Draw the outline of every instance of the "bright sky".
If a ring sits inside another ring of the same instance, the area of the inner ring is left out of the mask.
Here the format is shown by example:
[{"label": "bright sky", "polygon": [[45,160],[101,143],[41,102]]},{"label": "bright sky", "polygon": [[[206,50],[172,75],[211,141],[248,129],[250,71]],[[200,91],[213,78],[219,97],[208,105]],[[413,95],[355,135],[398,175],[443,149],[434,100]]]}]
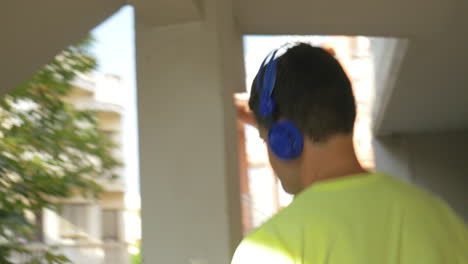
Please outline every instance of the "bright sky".
[{"label": "bright sky", "polygon": [[104,73],[110,73],[118,75],[135,89],[135,58],[134,54],[135,50],[134,31],[134,18],[133,7],[129,6],[125,6],[119,11],[97,27],[90,33],[96,38],[96,42],[93,48],[93,51],[98,58],[99,66],[98,71]]},{"label": "bright sky", "polygon": [[123,152],[126,165],[126,183],[128,194],[129,203],[137,207],[139,206],[139,176],[138,143],[136,97],[136,81],[135,64],[134,17],[133,7],[129,6],[125,6],[115,14],[104,22],[96,27],[91,33],[95,37],[96,41],[91,51],[96,55],[99,66],[97,70],[98,73],[119,75],[126,89],[124,92],[125,104],[124,126],[125,126],[123,137],[125,142],[123,142]]}]

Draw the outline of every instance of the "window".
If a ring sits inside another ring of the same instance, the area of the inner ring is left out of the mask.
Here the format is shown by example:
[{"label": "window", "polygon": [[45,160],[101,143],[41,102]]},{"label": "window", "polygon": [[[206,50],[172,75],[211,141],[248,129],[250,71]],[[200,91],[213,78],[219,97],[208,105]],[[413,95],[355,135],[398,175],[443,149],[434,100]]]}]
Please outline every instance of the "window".
[{"label": "window", "polygon": [[111,140],[114,140],[116,135],[116,132],[107,130],[101,130],[101,132],[105,135],[106,135],[107,138]]},{"label": "window", "polygon": [[115,209],[104,209],[102,212],[102,239],[105,240],[109,240],[118,241],[119,239],[119,217],[120,213],[119,210]]},{"label": "window", "polygon": [[77,239],[85,237],[88,229],[88,224],[87,226],[88,218],[88,204],[65,204],[62,211],[61,215],[60,224],[60,233],[61,237],[68,238]]}]

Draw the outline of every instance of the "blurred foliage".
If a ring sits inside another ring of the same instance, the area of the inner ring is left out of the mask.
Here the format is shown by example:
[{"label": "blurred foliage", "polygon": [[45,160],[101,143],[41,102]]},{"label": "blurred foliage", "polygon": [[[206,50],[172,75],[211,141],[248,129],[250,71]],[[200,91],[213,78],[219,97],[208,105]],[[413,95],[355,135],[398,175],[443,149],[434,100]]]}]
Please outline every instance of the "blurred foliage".
[{"label": "blurred foliage", "polygon": [[137,243],[138,253],[134,254],[131,254],[131,264],[140,264],[142,263],[141,254],[141,241],[138,241]]},{"label": "blurred foliage", "polygon": [[39,232],[33,216],[40,216],[43,209],[60,210],[60,200],[78,195],[96,199],[103,188],[97,183],[96,178],[115,178],[114,171],[121,164],[111,154],[115,144],[98,129],[96,113],[88,110],[79,110],[64,100],[73,88],[71,82],[80,74],[90,73],[96,66],[96,61],[88,49],[93,39],[88,37],[77,44],[67,48],[41,69],[29,80],[2,97],[0,101],[0,263],[8,264],[12,254],[22,254],[31,255],[29,263],[44,263],[53,264],[70,262],[63,256],[55,255],[48,250],[43,252],[40,257],[34,256],[27,246]]}]

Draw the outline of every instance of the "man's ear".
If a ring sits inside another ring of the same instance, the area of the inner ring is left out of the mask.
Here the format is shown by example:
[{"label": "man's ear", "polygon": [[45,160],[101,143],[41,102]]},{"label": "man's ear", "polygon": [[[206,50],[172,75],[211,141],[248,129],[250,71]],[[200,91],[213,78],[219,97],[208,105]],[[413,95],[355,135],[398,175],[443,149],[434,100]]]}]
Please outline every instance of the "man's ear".
[{"label": "man's ear", "polygon": [[268,133],[267,129],[262,127],[258,127],[259,135],[262,140],[266,143],[267,143],[268,139]]}]

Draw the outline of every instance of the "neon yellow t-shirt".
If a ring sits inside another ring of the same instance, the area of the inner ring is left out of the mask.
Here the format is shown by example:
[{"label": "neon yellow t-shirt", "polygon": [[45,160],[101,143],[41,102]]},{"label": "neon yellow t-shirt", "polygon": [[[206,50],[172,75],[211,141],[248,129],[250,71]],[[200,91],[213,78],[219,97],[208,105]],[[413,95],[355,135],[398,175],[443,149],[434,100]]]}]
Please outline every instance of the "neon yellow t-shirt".
[{"label": "neon yellow t-shirt", "polygon": [[369,264],[433,264],[437,263],[468,264],[468,231],[465,224],[445,203],[412,185],[383,174],[374,173],[347,177],[316,183],[298,195],[290,205],[244,239],[237,249],[231,264]]}]

